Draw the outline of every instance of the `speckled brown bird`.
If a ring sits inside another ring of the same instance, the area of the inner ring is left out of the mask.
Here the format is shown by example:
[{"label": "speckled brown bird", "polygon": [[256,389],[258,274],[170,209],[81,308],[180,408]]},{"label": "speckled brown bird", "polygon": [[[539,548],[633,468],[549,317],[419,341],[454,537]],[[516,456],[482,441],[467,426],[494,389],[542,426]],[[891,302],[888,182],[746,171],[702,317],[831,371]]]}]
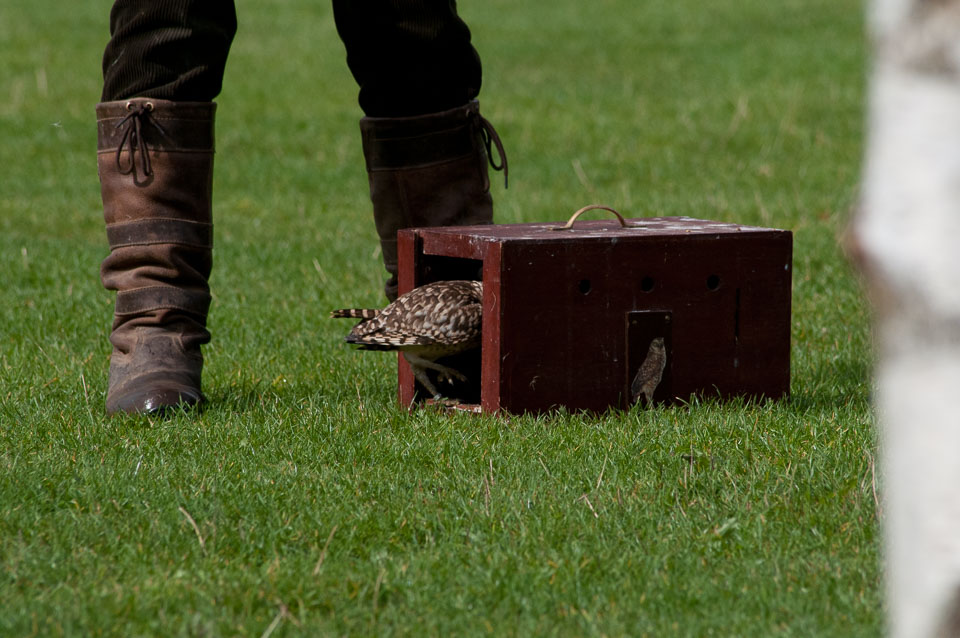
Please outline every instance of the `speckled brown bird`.
[{"label": "speckled brown bird", "polygon": [[481,338],[482,298],[482,282],[459,280],[433,282],[417,288],[399,297],[383,309],[341,309],[332,311],[331,318],[361,318],[346,338],[346,342],[367,350],[397,350],[402,352],[417,380],[437,399],[443,397],[425,371],[430,370],[438,371],[440,380],[466,380],[463,374],[452,368],[436,363],[437,359],[454,355],[479,346]]}]

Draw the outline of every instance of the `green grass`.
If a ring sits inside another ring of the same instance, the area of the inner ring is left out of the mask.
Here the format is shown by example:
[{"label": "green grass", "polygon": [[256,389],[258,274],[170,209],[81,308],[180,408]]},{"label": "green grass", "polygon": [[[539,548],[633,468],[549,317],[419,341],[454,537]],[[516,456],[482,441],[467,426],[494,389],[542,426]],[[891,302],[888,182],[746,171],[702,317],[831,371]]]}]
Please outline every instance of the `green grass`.
[{"label": "green grass", "polygon": [[505,419],[404,411],[394,403],[395,365],[391,356],[350,352],[341,342],[345,326],[324,318],[331,307],[379,304],[382,279],[360,151],[355,89],[326,3],[239,1],[240,25],[220,102],[215,205],[217,236],[205,388],[213,402],[203,414],[153,422],[103,416],[112,298],[98,283],[98,265],[106,254],[94,157],[100,55],[107,36],[107,4],[8,0],[0,8],[0,168],[0,635],[246,635],[875,636],[883,629],[866,306],[834,240],[855,201],[862,152],[865,57],[861,3],[850,0],[560,1],[544,4],[491,0],[460,4],[485,63],[483,110],[502,135],[510,157],[511,189],[494,191],[500,222],[560,220],[585,203],[602,202],[631,215],[685,215],[792,229],[795,233],[792,398],[775,404],[703,403],[590,417],[569,414]]}]

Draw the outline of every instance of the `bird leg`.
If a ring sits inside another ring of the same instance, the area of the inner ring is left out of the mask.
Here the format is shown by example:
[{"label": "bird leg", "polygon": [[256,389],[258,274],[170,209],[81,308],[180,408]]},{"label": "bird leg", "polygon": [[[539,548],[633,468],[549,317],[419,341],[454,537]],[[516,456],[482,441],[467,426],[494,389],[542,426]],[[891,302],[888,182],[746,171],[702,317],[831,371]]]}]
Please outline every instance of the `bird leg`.
[{"label": "bird leg", "polygon": [[463,382],[467,382],[467,377],[455,369],[437,363],[408,352],[403,352],[404,357],[408,362],[415,377],[432,395],[434,399],[440,399],[442,396],[428,377],[426,370],[433,370],[439,373],[439,378],[450,383],[455,379]]}]

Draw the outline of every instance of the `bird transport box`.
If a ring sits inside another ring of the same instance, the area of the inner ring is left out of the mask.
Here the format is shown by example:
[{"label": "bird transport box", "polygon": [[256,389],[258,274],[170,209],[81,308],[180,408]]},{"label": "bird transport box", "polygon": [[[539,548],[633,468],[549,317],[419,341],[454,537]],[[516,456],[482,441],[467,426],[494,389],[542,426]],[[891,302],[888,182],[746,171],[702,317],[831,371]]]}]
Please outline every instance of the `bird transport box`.
[{"label": "bird transport box", "polygon": [[[680,217],[624,219],[611,208],[592,206],[577,211],[567,224],[537,223],[404,229],[398,233],[399,293],[436,281],[462,279],[482,281],[482,347],[443,362],[467,378],[446,386],[443,394],[478,412],[540,412],[561,407],[571,410],[604,411],[612,407],[685,401],[692,396],[779,398],[789,394],[792,234],[788,231]],[[403,356],[399,363],[399,398],[405,406],[430,396],[415,379]],[[579,213],[598,207],[615,214],[617,219],[577,220]]]}]

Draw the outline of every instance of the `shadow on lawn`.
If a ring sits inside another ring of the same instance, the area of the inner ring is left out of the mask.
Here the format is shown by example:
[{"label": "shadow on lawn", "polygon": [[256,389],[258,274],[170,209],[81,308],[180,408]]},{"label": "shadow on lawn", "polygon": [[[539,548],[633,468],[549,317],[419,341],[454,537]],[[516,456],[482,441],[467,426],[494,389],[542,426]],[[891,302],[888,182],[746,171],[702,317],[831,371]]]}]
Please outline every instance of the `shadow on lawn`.
[{"label": "shadow on lawn", "polygon": [[204,411],[215,412],[242,413],[251,413],[269,410],[308,409],[317,405],[326,403],[330,400],[328,391],[316,384],[311,384],[305,381],[297,382],[285,381],[280,383],[246,383],[212,387],[206,392],[207,402]]},{"label": "shadow on lawn", "polygon": [[829,411],[844,407],[869,409],[872,390],[872,363],[868,359],[852,357],[830,361],[819,367],[810,376],[795,376],[787,405],[799,411]]},{"label": "shadow on lawn", "polygon": [[[219,379],[210,378],[205,385],[207,400],[205,412],[236,414],[299,411],[327,411],[331,409],[363,409],[364,405],[398,409],[395,380],[375,379],[360,373],[352,384],[344,379],[308,373],[304,376],[290,375],[277,376],[273,381],[256,377]],[[778,403],[781,408],[796,413],[829,413],[840,409],[869,412],[872,383],[872,363],[869,357],[859,356],[829,357],[823,356],[803,363],[801,370],[794,369],[790,397]],[[728,408],[740,405],[745,408],[755,402],[747,399],[733,399],[724,402]],[[702,397],[698,402],[713,403],[710,397]]]}]

